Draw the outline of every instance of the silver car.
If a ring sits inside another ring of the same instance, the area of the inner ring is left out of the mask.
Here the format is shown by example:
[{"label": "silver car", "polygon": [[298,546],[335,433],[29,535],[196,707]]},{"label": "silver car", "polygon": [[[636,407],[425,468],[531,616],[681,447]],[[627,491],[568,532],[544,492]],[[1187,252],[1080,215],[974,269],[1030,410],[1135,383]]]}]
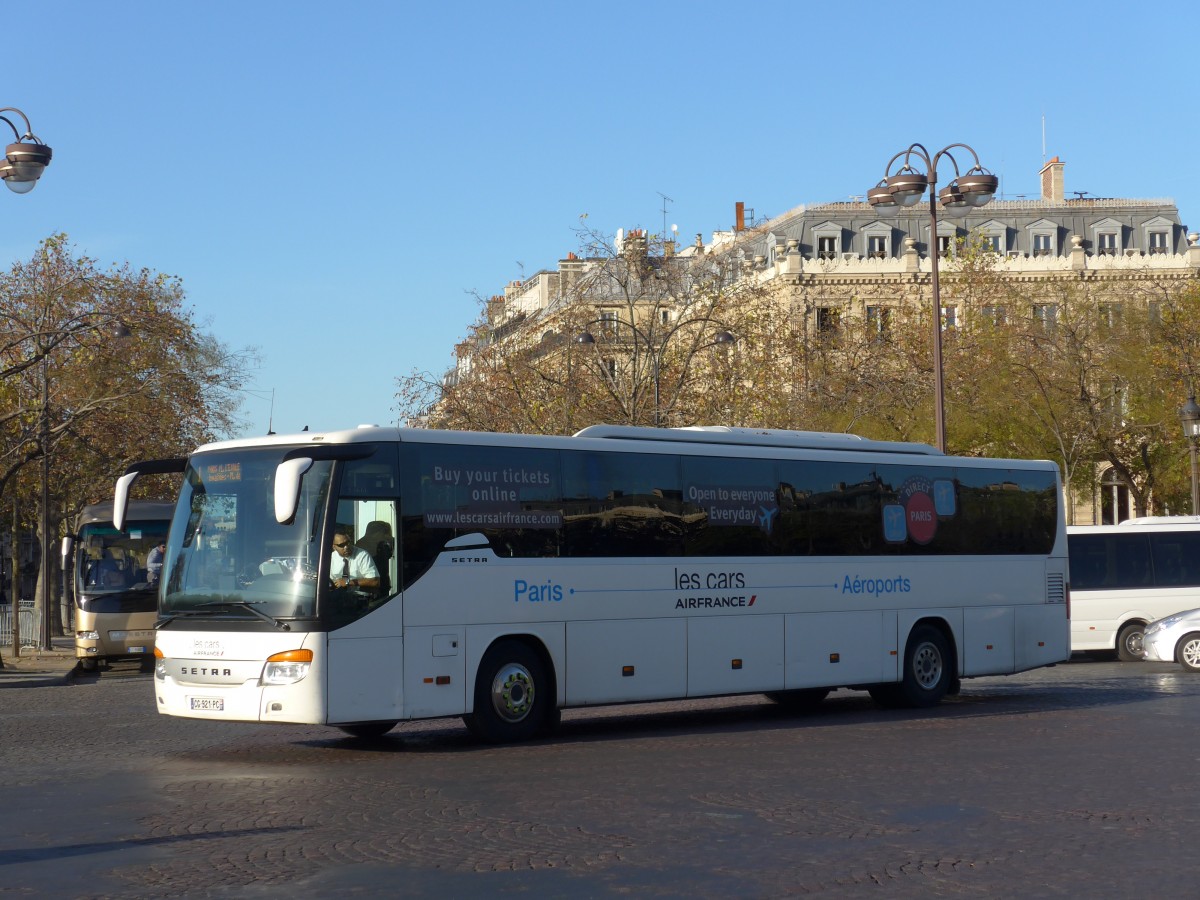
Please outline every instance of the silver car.
[{"label": "silver car", "polygon": [[1147,626],[1144,633],[1143,648],[1143,658],[1149,661],[1179,662],[1187,672],[1200,672],[1200,608],[1176,613],[1154,621]]}]

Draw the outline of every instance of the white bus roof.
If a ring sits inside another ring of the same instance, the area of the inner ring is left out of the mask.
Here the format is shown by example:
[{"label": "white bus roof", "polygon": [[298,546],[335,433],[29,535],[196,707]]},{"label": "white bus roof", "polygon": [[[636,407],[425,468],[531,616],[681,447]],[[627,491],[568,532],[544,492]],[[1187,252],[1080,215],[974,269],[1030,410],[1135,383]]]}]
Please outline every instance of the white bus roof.
[{"label": "white bus roof", "polygon": [[727,446],[767,450],[776,449],[869,455],[886,454],[932,462],[934,458],[970,466],[990,466],[1000,462],[1021,468],[1040,469],[1056,465],[1045,460],[1001,460],[983,457],[949,457],[930,445],[913,442],[876,441],[847,433],[810,432],[795,430],[741,428],[723,426],[697,426],[678,428],[661,428],[614,425],[591,425],[571,436],[476,432],[363,425],[353,429],[324,432],[307,432],[249,437],[207,444],[196,449],[194,453],[236,449],[315,446],[394,441],[421,443],[442,442],[459,444],[486,443],[498,446],[558,448],[598,446],[626,443],[632,446],[654,443],[694,448]]},{"label": "white bus roof", "polygon": [[1127,533],[1132,530],[1189,531],[1200,530],[1200,516],[1147,516],[1128,519],[1116,525],[1078,525],[1068,526],[1068,533],[1073,534],[1100,533]]}]

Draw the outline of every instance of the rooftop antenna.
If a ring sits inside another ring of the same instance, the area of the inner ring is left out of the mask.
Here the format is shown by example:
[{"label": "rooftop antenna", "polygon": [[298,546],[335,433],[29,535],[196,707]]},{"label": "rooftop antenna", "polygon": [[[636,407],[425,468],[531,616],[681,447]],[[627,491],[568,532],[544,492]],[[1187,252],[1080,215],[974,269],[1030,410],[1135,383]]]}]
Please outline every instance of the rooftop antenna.
[{"label": "rooftop antenna", "polygon": [[662,235],[665,240],[667,232],[667,219],[668,213],[667,204],[675,202],[669,197],[661,192],[657,192],[662,199],[663,203],[662,207],[663,225]]},{"label": "rooftop antenna", "polygon": [[273,424],[273,409],[274,405],[275,389],[271,388],[269,393],[269,397],[266,389],[242,389],[244,394],[245,393],[260,399],[269,399],[270,403],[267,435],[274,435]]}]

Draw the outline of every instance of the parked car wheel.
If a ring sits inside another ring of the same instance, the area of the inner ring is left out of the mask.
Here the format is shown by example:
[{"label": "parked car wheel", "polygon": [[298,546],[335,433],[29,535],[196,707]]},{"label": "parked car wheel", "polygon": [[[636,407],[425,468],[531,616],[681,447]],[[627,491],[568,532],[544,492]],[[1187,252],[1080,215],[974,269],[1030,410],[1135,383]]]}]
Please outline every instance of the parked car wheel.
[{"label": "parked car wheel", "polygon": [[1176,647],[1176,657],[1185,670],[1191,672],[1200,672],[1200,632],[1192,632],[1181,638]]}]

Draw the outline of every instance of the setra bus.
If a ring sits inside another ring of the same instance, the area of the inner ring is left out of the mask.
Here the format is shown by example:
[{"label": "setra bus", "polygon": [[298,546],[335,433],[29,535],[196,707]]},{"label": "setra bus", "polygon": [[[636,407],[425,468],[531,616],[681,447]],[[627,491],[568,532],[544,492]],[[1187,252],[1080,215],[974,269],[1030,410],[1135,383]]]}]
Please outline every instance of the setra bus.
[{"label": "setra bus", "polygon": [[1145,626],[1155,619],[1200,606],[1200,516],[1148,517],[1128,519],[1116,525],[1072,526],[1067,528],[1073,605],[1071,644],[1073,651],[1115,653],[1121,661],[1142,661]]},{"label": "setra bus", "polygon": [[781,701],[818,702],[834,688],[861,688],[885,705],[931,706],[969,677],[1012,673],[1057,663],[1069,656],[1067,554],[1058,468],[1050,462],[948,457],[926,445],[872,441],[849,435],[707,427],[671,429],[594,425],[569,438],[365,427],[352,430],[235,440],[202,446],[188,458],[134,463],[116,485],[118,510],[139,473],[183,471],[184,479],[171,527],[157,622],[155,692],[160,713],[201,719],[326,724],[356,736],[378,736],[405,720],[461,715],[474,734],[490,742],[525,739],[555,724],[563,707],[763,692]]},{"label": "setra bus", "polygon": [[113,503],[107,502],[83,507],[77,518],[77,533],[63,538],[61,551],[65,586],[74,603],[76,657],[85,671],[118,658],[140,658],[147,666],[153,661],[154,626],[157,616],[157,585],[152,566],[146,565],[155,547],[166,541],[174,503],[141,501],[129,503],[121,529],[113,524]]}]

